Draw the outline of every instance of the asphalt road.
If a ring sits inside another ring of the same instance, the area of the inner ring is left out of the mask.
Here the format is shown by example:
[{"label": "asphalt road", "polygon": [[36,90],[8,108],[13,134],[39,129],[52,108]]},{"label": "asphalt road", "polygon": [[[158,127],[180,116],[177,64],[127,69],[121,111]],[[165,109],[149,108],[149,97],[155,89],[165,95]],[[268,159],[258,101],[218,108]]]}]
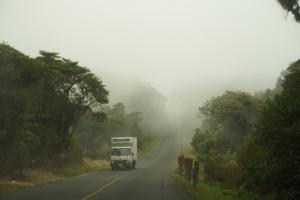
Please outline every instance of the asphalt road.
[{"label": "asphalt road", "polygon": [[192,198],[188,192],[184,189],[171,177],[170,173],[176,166],[176,159],[179,148],[178,141],[173,137],[164,137],[153,151],[138,160],[137,169],[130,171],[124,170],[116,171],[112,171],[108,169],[99,171],[85,175],[66,179],[61,181],[54,182],[44,185],[29,188],[2,196],[0,198],[2,200],[157,200],[161,199],[172,200],[191,200]]}]

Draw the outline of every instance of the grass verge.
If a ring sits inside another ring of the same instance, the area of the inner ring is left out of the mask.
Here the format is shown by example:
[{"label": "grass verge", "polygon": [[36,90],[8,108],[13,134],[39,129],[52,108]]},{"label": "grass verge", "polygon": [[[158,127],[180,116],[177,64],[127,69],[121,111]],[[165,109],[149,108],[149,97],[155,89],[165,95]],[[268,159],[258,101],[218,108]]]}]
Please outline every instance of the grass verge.
[{"label": "grass verge", "polygon": [[0,194],[6,193],[33,186],[44,184],[55,181],[64,179],[68,177],[71,177],[80,175],[95,171],[109,167],[109,162],[105,160],[98,160],[84,159],[82,163],[79,164],[67,165],[61,168],[51,169],[28,169],[24,171],[24,178],[21,180],[13,180],[8,177],[2,177],[0,180]]},{"label": "grass verge", "polygon": [[196,160],[196,157],[194,153],[193,154],[193,149],[191,145],[189,144],[183,143],[182,145],[181,143],[180,152],[180,153],[184,155],[185,157],[190,158],[194,160]]},{"label": "grass verge", "polygon": [[195,188],[193,187],[192,183],[187,182],[184,178],[184,177],[179,174],[177,170],[172,173],[172,176],[190,192],[195,200],[256,200],[257,198],[252,194],[248,192],[241,189],[236,188],[226,189],[228,188],[223,188],[220,186],[216,184],[211,183],[207,183],[203,181],[199,181],[199,185]]},{"label": "grass verge", "polygon": [[57,173],[61,173],[62,174],[66,177],[69,177],[76,176],[91,172],[96,171],[102,169],[108,168],[109,166],[109,161],[105,160],[97,160],[85,159],[84,158],[83,163],[76,165],[67,165],[58,170]]},{"label": "grass verge", "polygon": [[159,142],[159,138],[157,137],[151,137],[147,143],[144,148],[138,150],[138,155],[141,156],[142,156],[148,153],[154,149]]}]

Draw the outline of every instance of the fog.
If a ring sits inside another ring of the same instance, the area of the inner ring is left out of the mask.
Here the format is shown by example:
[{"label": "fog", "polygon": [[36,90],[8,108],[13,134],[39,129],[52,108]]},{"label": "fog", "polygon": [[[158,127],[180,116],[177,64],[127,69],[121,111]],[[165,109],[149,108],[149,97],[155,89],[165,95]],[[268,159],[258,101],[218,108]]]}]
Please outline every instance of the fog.
[{"label": "fog", "polygon": [[[197,108],[208,98],[215,95],[219,95],[226,90],[243,90],[251,93],[273,87],[280,72],[292,62],[299,58],[300,52],[300,26],[273,0],[250,0],[246,1],[234,0],[221,1],[187,0],[113,0],[109,1],[91,0],[51,0],[46,1],[34,0],[19,1],[15,0],[0,0],[0,41],[4,41],[23,52],[32,56],[37,56],[39,49],[58,52],[64,57],[79,61],[80,64],[89,68],[101,78],[109,91],[111,103],[124,102],[132,109],[143,109],[134,105],[132,98],[143,88],[151,88],[156,91],[163,100],[164,113],[160,117],[166,116],[169,123],[177,126],[176,131],[190,133],[198,122],[196,118]],[[149,101],[141,97],[140,101]]]}]

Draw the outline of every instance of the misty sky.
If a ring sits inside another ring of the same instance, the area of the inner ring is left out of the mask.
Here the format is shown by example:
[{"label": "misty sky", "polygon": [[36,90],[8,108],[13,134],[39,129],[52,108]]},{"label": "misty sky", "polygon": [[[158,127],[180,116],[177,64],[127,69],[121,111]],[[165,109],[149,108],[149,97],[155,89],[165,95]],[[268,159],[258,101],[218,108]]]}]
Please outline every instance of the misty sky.
[{"label": "misty sky", "polygon": [[143,82],[153,86],[165,95],[172,98],[192,99],[198,101],[197,96],[204,96],[215,95],[226,89],[245,90],[251,92],[262,90],[274,86],[275,82],[281,71],[287,67],[289,63],[300,58],[300,24],[295,23],[291,16],[287,16],[275,0],[218,0],[212,1],[202,0],[34,0],[0,0],[0,41],[4,41],[23,52],[35,57],[40,49],[59,52],[62,56],[78,61],[83,65],[88,67],[100,76],[112,91],[112,94],[130,82]]}]

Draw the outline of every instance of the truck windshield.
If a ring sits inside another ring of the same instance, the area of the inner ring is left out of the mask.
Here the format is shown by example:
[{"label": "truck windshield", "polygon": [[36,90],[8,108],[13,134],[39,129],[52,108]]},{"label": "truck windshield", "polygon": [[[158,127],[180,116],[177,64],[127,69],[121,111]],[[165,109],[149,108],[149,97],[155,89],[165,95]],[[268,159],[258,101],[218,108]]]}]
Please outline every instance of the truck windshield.
[{"label": "truck windshield", "polygon": [[120,148],[118,149],[112,149],[111,155],[114,156],[126,156],[131,154],[130,148]]}]

